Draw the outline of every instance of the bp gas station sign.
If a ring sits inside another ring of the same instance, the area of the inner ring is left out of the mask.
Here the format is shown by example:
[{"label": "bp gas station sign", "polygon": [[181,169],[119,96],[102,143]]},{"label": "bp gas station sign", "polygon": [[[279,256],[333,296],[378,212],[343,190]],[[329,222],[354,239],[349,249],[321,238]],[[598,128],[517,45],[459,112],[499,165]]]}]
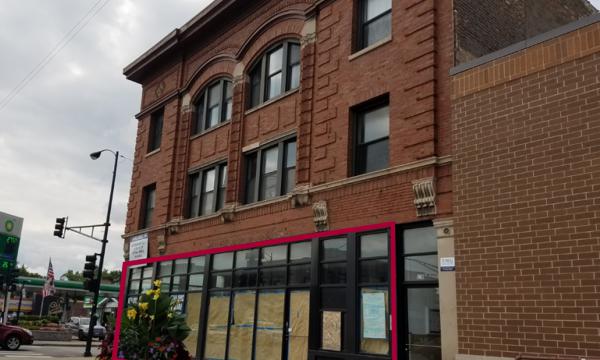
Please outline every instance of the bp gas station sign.
[{"label": "bp gas station sign", "polygon": [[1,212],[0,213],[0,271],[7,271],[15,267],[17,258],[21,234],[23,223],[23,219],[19,217]]}]

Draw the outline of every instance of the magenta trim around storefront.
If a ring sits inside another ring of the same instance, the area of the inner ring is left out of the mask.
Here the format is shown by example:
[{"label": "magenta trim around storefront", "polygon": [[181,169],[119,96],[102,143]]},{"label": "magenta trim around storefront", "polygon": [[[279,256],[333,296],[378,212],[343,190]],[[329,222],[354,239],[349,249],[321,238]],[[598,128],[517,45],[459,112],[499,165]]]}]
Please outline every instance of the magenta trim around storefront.
[{"label": "magenta trim around storefront", "polygon": [[395,223],[391,222],[362,226],[329,231],[299,235],[230,246],[162,256],[151,258],[124,262],[122,268],[122,274],[120,286],[119,305],[117,312],[115,332],[112,357],[113,360],[126,360],[118,357],[118,346],[120,334],[121,320],[123,313],[123,304],[125,304],[125,295],[127,287],[127,271],[132,266],[144,265],[157,262],[221,253],[282,244],[297,242],[310,239],[328,237],[352,233],[358,233],[374,230],[389,229],[390,233],[390,276],[391,298],[391,312],[392,316],[391,329],[391,356],[392,360],[397,360],[397,329],[398,325],[397,308],[396,261],[396,244]]}]

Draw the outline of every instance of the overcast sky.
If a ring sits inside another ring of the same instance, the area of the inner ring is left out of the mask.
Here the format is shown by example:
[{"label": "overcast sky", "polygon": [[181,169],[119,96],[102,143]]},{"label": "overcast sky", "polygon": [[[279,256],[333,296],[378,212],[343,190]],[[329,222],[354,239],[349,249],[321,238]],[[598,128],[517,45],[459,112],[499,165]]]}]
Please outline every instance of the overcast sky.
[{"label": "overcast sky", "polygon": [[[82,270],[85,255],[100,251],[100,244],[72,233],[61,239],[52,236],[55,217],[69,216],[69,225],[104,223],[114,157],[105,152],[99,160],[91,161],[88,153],[105,148],[119,150],[129,158],[133,157],[136,127],[135,113],[139,112],[141,87],[125,79],[121,72],[123,68],[174,28],[182,25],[208,4],[210,0],[0,0],[0,102],[8,95],[88,12],[94,4],[106,5],[10,103],[0,111],[0,211],[25,218],[18,260],[34,271],[45,275],[51,257],[57,277],[69,269]],[[106,260],[107,268],[119,268],[122,261],[122,240],[132,165],[131,161],[122,159],[119,164],[110,236]]]},{"label": "overcast sky", "polygon": [[[69,216],[69,225],[103,223],[105,215],[112,169],[112,158],[106,153],[97,161],[90,160],[89,153],[104,148],[119,150],[129,158],[133,157],[136,123],[133,115],[139,111],[141,87],[122,77],[122,69],[173,29],[182,25],[208,4],[210,0],[0,0],[0,102],[55,48],[80,20],[89,21],[90,15],[105,5],[89,22],[8,105],[0,109],[0,211],[26,218],[18,261],[41,275],[46,273],[48,260],[51,256],[57,277],[69,269],[82,270],[85,255],[99,251],[100,244],[69,232],[64,240],[52,236],[55,217]],[[132,165],[127,159],[119,162],[114,208],[106,262],[107,268],[119,268],[122,261],[122,240]],[[600,0],[593,0],[597,7]]]}]

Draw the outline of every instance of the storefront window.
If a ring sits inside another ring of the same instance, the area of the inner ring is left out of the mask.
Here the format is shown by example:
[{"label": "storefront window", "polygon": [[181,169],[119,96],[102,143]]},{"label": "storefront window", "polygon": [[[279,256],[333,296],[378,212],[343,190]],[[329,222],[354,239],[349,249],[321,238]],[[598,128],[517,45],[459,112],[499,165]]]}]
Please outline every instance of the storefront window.
[{"label": "storefront window", "polygon": [[204,359],[208,360],[215,359],[225,359],[226,346],[229,317],[230,296],[230,292],[214,292],[210,294],[208,315],[205,346]]},{"label": "storefront window", "polygon": [[239,291],[233,293],[233,305],[230,324],[230,335],[228,357],[229,359],[244,360],[252,360],[252,349],[254,329],[255,305],[256,291]]},{"label": "storefront window", "polygon": [[256,338],[256,353],[255,358],[259,359],[280,360],[282,353],[284,316],[285,294],[285,290],[264,290],[259,292],[258,302],[258,306]]}]

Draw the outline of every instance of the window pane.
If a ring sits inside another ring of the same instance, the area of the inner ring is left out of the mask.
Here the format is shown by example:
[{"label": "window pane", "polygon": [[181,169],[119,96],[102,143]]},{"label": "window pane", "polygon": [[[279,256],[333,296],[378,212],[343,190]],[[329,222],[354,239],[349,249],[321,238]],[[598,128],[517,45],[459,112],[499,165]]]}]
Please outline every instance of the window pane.
[{"label": "window pane", "polygon": [[264,167],[263,173],[265,174],[275,172],[278,170],[279,166],[278,161],[279,151],[277,146],[276,146],[263,151],[263,169]]},{"label": "window pane", "polygon": [[252,356],[252,350],[255,309],[255,291],[240,291],[233,294],[233,307],[231,316],[230,329],[228,358],[239,360],[250,360]]},{"label": "window pane", "polygon": [[311,259],[311,252],[312,246],[311,242],[303,242],[299,243],[294,243],[290,245],[290,262],[309,262]]},{"label": "window pane", "polygon": [[194,128],[194,133],[198,133],[202,129],[202,125],[205,114],[204,111],[205,111],[204,94],[199,100],[197,104],[196,105],[196,122]]},{"label": "window pane", "polygon": [[201,210],[202,215],[205,215],[213,213],[213,206],[214,192],[210,192],[208,193],[204,193],[202,196],[202,212]]},{"label": "window pane", "polygon": [[377,234],[372,234],[364,235],[360,236],[360,255],[362,258],[373,257],[388,256],[388,237],[387,233],[379,233]]},{"label": "window pane", "polygon": [[298,44],[293,44],[291,42],[288,46],[288,52],[289,50],[288,57],[288,65],[292,65],[300,63],[300,45]]},{"label": "window pane", "polygon": [[186,295],[184,294],[173,294],[171,295],[170,296],[171,300],[174,304],[173,308],[176,313],[182,314],[184,309],[183,308],[183,303],[184,305]]},{"label": "window pane", "polygon": [[388,140],[386,139],[369,145],[361,148],[362,154],[362,160],[364,163],[360,168],[365,169],[361,172],[370,172],[387,168],[389,163],[389,159]]},{"label": "window pane", "polygon": [[227,170],[228,168],[226,164],[220,166],[220,182],[219,180],[220,187],[224,188],[226,187],[227,179]]},{"label": "window pane", "polygon": [[225,107],[225,121],[230,120],[232,116],[232,99],[228,99],[226,102]]},{"label": "window pane", "polygon": [[187,273],[187,269],[188,259],[179,259],[175,260],[175,265],[174,274],[183,274]]},{"label": "window pane", "polygon": [[366,19],[369,20],[391,9],[392,5],[392,0],[366,0]]},{"label": "window pane", "polygon": [[405,258],[405,280],[410,281],[429,281],[438,279],[437,255],[427,255],[423,256],[413,256]]},{"label": "window pane", "polygon": [[278,74],[272,76],[268,78],[268,99],[274,98],[275,97],[281,94],[281,91],[282,73],[276,73]]},{"label": "window pane", "polygon": [[204,277],[204,274],[194,274],[189,276],[189,283],[188,290],[191,291],[195,291],[202,290]]},{"label": "window pane", "polygon": [[365,288],[361,290],[361,337],[360,348],[361,352],[366,353],[385,355],[389,354],[389,309],[388,290],[384,288]]},{"label": "window pane", "polygon": [[261,249],[261,265],[272,265],[285,264],[287,260],[287,245],[281,245],[277,246],[267,247]]},{"label": "window pane", "polygon": [[309,284],[311,279],[311,264],[306,264],[304,265],[297,265],[289,267],[289,279],[288,284]]},{"label": "window pane", "polygon": [[321,284],[342,284],[346,283],[347,268],[345,262],[341,263],[322,264],[321,269]]},{"label": "window pane", "polygon": [[251,74],[251,107],[258,105],[261,101],[260,87],[261,77],[261,63],[259,62]]},{"label": "window pane", "polygon": [[170,291],[171,277],[162,277],[158,279],[161,281],[161,287],[162,291],[167,292],[169,292]]},{"label": "window pane", "polygon": [[220,117],[220,108],[219,106],[215,106],[208,109],[207,123],[206,124],[205,129],[208,129],[215,126],[219,123]]},{"label": "window pane", "polygon": [[346,305],[346,287],[322,287],[321,290],[321,305],[322,309],[345,309]]},{"label": "window pane", "polygon": [[172,285],[171,292],[182,292],[187,290],[187,275],[177,275],[179,276],[174,276],[172,279]]},{"label": "window pane", "polygon": [[256,267],[258,265],[259,249],[249,249],[251,250],[238,251],[236,254],[236,268]]},{"label": "window pane", "polygon": [[286,143],[286,153],[285,166],[286,168],[295,167],[296,165],[296,141],[291,141]]},{"label": "window pane", "polygon": [[189,215],[191,217],[195,217],[199,215],[200,193],[200,179],[199,174],[191,175],[190,180],[191,185],[190,186],[190,194]]},{"label": "window pane", "polygon": [[371,142],[371,141],[387,137],[389,136],[389,107],[386,106],[381,108],[367,112],[363,114],[362,127],[360,138],[361,143]]},{"label": "window pane", "polygon": [[234,287],[252,287],[256,286],[257,282],[257,269],[252,269],[250,270],[236,270],[234,277]]},{"label": "window pane", "polygon": [[441,334],[440,321],[439,294],[437,288],[408,288],[407,293],[408,321],[409,346],[410,358],[418,358],[436,360],[442,360],[440,344],[441,343],[440,332]]},{"label": "window pane", "polygon": [[134,279],[141,279],[142,275],[142,268],[134,268],[131,273],[131,278]]},{"label": "window pane", "polygon": [[329,260],[346,259],[347,245],[347,238],[338,238],[336,239],[330,239],[322,241],[322,252],[323,260]]},{"label": "window pane", "polygon": [[387,283],[388,281],[389,268],[387,259],[380,259],[376,260],[372,260],[364,261],[360,262],[360,283]]},{"label": "window pane", "polygon": [[139,292],[140,282],[141,281],[135,280],[130,282],[129,292],[132,294],[136,294]]},{"label": "window pane", "polygon": [[256,153],[247,156],[246,159],[246,203],[251,203],[256,201],[255,195],[256,175],[256,160],[257,156]]},{"label": "window pane", "polygon": [[368,24],[364,28],[364,36],[365,46],[371,45],[385,38],[390,35],[391,29],[391,14],[388,14]]},{"label": "window pane", "polygon": [[152,265],[145,267],[143,270],[143,278],[152,278],[153,276],[153,266]]},{"label": "window pane", "polygon": [[219,105],[221,89],[221,85],[222,84],[218,83],[209,88],[209,100],[208,105],[209,107],[213,107]]},{"label": "window pane", "polygon": [[407,254],[431,252],[437,252],[437,239],[436,232],[434,227],[424,227],[422,228],[408,229],[404,231],[404,253]]},{"label": "window pane", "polygon": [[256,350],[255,359],[281,360],[283,341],[283,330],[285,295],[285,291],[276,291],[261,291],[259,294],[259,300],[258,307],[255,352]]},{"label": "window pane", "polygon": [[299,87],[300,83],[300,65],[293,65],[292,67],[291,65],[288,75],[288,80],[287,90],[295,89],[295,88]]},{"label": "window pane", "polygon": [[198,272],[202,272],[204,271],[205,261],[206,260],[204,256],[198,256],[200,257],[195,257],[191,259],[190,264],[190,268],[189,272],[192,273]]},{"label": "window pane", "polygon": [[172,270],[172,261],[165,261],[160,263],[158,268],[159,270],[159,275],[163,276],[166,275],[170,275]]},{"label": "window pane", "polygon": [[260,199],[263,200],[270,199],[278,196],[277,179],[277,173],[271,173],[267,175],[263,175],[261,182],[261,190]]},{"label": "window pane", "polygon": [[152,289],[152,280],[150,279],[144,279],[146,280],[142,280],[141,287],[141,291],[144,292],[144,291]]},{"label": "window pane", "polygon": [[222,273],[214,273],[211,275],[210,282],[210,287],[213,288],[230,288],[232,284],[232,277],[231,272],[226,272]]},{"label": "window pane", "polygon": [[188,336],[184,341],[186,348],[192,356],[192,358],[195,358],[196,351],[199,333],[200,321],[200,316],[202,293],[191,293],[187,295],[186,310],[185,308],[186,323],[190,328],[191,330]]},{"label": "window pane", "polygon": [[227,252],[229,253],[222,253],[214,255],[213,259],[212,270],[227,270],[232,268],[233,264],[233,255],[235,255],[231,252]]},{"label": "window pane", "polygon": [[278,72],[282,70],[283,47],[279,47],[278,49],[272,52],[268,55],[268,74],[271,75]]},{"label": "window pane", "polygon": [[286,267],[277,267],[275,268],[267,268],[260,270],[259,282],[259,286],[277,286],[286,284]]},{"label": "window pane", "polygon": [[209,306],[206,333],[205,352],[204,359],[224,359],[226,350],[225,346],[226,344],[227,333],[229,318],[228,320],[230,301],[230,297],[228,292],[215,292],[210,294]]},{"label": "window pane", "polygon": [[212,170],[204,171],[204,177],[203,192],[209,192],[214,190],[215,186],[215,169],[210,169]]}]

